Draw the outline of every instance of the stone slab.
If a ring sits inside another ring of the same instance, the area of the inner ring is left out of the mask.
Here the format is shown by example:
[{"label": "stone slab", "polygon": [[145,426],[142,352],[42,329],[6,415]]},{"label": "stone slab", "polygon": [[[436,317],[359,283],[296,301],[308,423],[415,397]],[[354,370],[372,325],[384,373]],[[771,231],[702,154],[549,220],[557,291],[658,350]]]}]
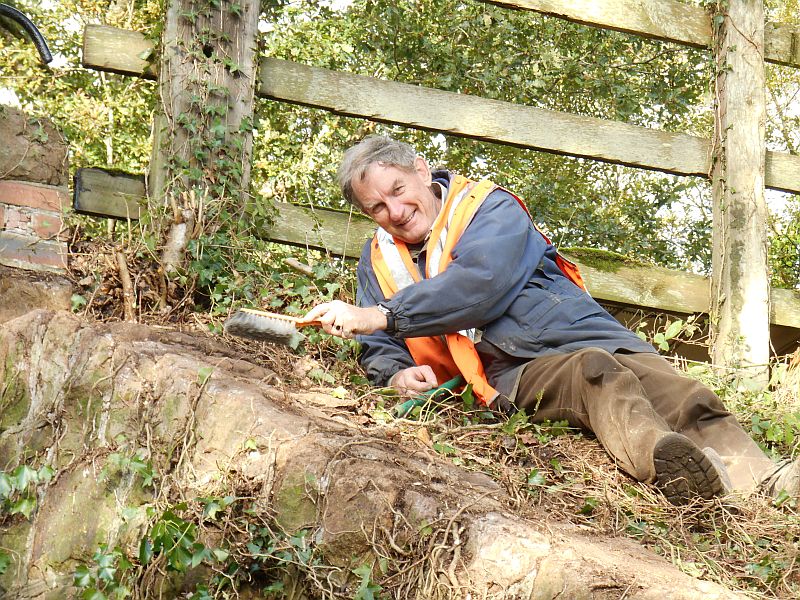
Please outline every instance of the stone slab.
[{"label": "stone slab", "polygon": [[4,231],[0,233],[0,264],[25,269],[61,273],[65,273],[67,266],[67,258],[68,248],[65,242],[49,240],[42,240],[36,237]]}]

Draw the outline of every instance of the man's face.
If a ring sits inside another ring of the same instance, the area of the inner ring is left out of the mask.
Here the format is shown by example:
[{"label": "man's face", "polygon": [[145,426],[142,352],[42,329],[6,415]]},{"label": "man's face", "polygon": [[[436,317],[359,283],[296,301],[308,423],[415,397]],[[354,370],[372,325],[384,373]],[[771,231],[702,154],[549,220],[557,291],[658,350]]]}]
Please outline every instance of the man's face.
[{"label": "man's face", "polygon": [[352,182],[353,193],[365,213],[389,233],[407,243],[416,243],[424,240],[438,213],[439,201],[431,189],[431,174],[424,159],[417,157],[412,173],[393,166],[385,166],[379,163],[372,163],[361,180]]}]

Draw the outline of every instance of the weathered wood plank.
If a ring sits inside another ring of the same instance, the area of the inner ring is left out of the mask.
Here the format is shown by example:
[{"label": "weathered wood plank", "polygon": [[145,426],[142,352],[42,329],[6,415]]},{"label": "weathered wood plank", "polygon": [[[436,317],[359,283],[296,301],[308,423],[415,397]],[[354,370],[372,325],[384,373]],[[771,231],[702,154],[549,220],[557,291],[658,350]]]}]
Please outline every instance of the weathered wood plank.
[{"label": "weathered wood plank", "polygon": [[[681,175],[707,176],[710,168],[710,141],[691,135],[654,130],[618,122],[541,109],[351,74],[332,71],[269,58],[262,61],[259,96],[325,109],[340,114],[528,148]],[[771,152],[767,157],[766,187],[800,194],[800,157]]]},{"label": "weathered wood plank", "polygon": [[157,79],[157,64],[148,62],[155,48],[154,42],[141,33],[103,25],[88,24],[84,31],[82,59],[82,63],[84,67],[127,75],[136,75],[150,79]]},{"label": "weathered wood plank", "polygon": [[[695,47],[709,48],[712,43],[711,19],[708,12],[701,7],[676,0],[594,0],[590,2],[583,0],[482,0],[486,2],[504,7],[534,11],[589,26],[619,31],[653,39],[668,41]],[[800,68],[800,28],[782,23],[767,23],[765,33],[765,61]]]},{"label": "weathered wood plank", "polygon": [[279,213],[275,223],[266,233],[266,237],[272,241],[324,250],[338,256],[358,258],[365,243],[372,235],[375,229],[374,223],[356,212],[352,213],[317,208],[305,207],[283,202],[274,203]]},{"label": "weathered wood plank", "polygon": [[423,129],[551,152],[685,175],[705,175],[708,171],[708,141],[694,136],[651,130],[622,123],[523,106],[454,93],[307,66],[277,59],[262,60],[259,96],[326,109],[335,113],[395,124],[404,124]]},{"label": "weathered wood plank", "polygon": [[[659,131],[617,122],[540,109],[350,74],[337,72],[276,59],[264,59],[261,67],[259,96],[324,109],[336,113],[549,152],[676,174],[707,177],[710,169],[710,141],[691,135]],[[800,157],[771,151],[767,157],[766,187],[800,194]],[[124,50],[120,48],[113,54],[89,53],[95,62],[83,61],[87,67],[142,76],[145,62],[119,56]],[[119,29],[91,25],[92,34],[85,39],[88,45],[102,44]]]},{"label": "weathered wood plank", "polygon": [[141,207],[146,205],[146,190],[143,176],[134,175],[95,168],[82,168],[77,170],[74,179],[73,208],[77,213],[116,218],[138,220],[140,216]]},{"label": "weathered wood plank", "polygon": [[646,308],[652,308],[673,313],[702,313],[708,311],[709,301],[709,279],[700,275],[676,271],[654,266],[630,266],[622,264],[615,268],[599,268],[591,265],[589,261],[570,257],[578,264],[588,290],[594,298],[602,301]]}]

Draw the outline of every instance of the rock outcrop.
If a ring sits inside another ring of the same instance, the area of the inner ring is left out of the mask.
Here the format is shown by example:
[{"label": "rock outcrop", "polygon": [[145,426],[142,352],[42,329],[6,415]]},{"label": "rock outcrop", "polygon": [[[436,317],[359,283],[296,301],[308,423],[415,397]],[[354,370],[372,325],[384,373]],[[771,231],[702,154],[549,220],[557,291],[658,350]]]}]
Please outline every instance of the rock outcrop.
[{"label": "rock outcrop", "polygon": [[[336,581],[342,598],[353,598],[354,589],[347,579],[354,565],[384,563],[373,578],[394,577],[405,582],[397,598],[589,598],[718,599],[738,597],[720,586],[688,577],[633,541],[589,535],[565,523],[519,517],[510,511],[507,492],[485,474],[458,468],[423,445],[398,438],[382,427],[361,427],[279,385],[273,372],[253,364],[212,340],[137,325],[89,323],[65,311],[37,310],[0,325],[0,467],[7,472],[21,464],[49,465],[55,475],[38,487],[37,506],[28,519],[19,514],[5,520],[0,544],[13,559],[0,581],[9,598],[62,598],[74,595],[73,572],[103,544],[125,548],[135,557],[152,515],[146,509],[161,505],[158,489],[170,484],[186,498],[227,496],[248,502],[249,514],[290,533],[306,530],[324,564],[326,582]],[[119,457],[137,455],[150,462],[158,484],[150,486],[134,471],[119,468]],[[176,597],[189,576],[169,581]],[[219,528],[219,537],[236,525],[231,520]]]}]

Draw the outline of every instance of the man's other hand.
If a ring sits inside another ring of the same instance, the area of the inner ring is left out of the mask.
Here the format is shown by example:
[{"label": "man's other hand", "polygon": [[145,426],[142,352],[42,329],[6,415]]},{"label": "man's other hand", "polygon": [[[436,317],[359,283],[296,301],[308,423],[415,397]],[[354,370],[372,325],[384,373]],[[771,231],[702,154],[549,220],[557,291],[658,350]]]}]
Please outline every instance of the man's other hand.
[{"label": "man's other hand", "polygon": [[395,388],[402,394],[410,396],[433,389],[439,385],[435,374],[430,366],[426,365],[410,367],[397,372],[391,379],[389,385]]},{"label": "man's other hand", "polygon": [[302,318],[304,322],[319,321],[324,331],[335,336],[351,339],[357,334],[370,334],[387,327],[387,317],[375,307],[362,308],[340,301],[336,300],[317,305]]}]

